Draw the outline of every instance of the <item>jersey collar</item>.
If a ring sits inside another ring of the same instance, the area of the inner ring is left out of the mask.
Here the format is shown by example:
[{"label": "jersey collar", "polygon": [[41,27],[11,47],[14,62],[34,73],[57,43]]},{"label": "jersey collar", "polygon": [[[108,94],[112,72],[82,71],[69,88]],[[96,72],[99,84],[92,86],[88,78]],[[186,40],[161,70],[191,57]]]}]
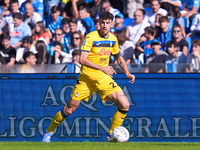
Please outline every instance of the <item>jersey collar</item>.
[{"label": "jersey collar", "polygon": [[99,35],[104,38],[107,39],[109,37],[109,33],[108,36],[103,36],[100,32],[100,30],[98,30]]}]

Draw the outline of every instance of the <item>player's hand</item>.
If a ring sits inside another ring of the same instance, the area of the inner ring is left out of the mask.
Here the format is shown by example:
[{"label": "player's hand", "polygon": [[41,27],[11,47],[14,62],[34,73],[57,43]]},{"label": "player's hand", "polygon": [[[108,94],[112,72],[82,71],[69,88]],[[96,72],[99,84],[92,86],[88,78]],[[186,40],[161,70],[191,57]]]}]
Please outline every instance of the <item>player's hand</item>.
[{"label": "player's hand", "polygon": [[102,71],[108,75],[112,78],[113,78],[113,74],[116,74],[116,72],[112,66],[107,66],[102,68],[104,69]]},{"label": "player's hand", "polygon": [[128,82],[132,84],[133,84],[135,80],[135,76],[131,74],[129,74],[128,73],[127,78],[132,79]]}]

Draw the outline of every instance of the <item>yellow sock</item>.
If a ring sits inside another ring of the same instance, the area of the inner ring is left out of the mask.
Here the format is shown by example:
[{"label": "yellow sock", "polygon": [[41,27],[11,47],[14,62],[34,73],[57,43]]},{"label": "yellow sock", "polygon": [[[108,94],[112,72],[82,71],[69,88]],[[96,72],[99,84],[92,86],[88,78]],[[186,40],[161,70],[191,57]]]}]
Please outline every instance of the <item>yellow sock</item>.
[{"label": "yellow sock", "polygon": [[121,126],[121,125],[123,122],[125,117],[126,117],[128,110],[123,110],[117,109],[117,110],[114,115],[113,118],[109,132],[111,135],[112,133],[112,131],[117,127]]},{"label": "yellow sock", "polygon": [[59,111],[54,117],[50,124],[50,125],[47,130],[49,133],[53,133],[54,131],[58,126],[59,125],[67,118],[65,116],[64,118],[61,112],[62,111]]}]

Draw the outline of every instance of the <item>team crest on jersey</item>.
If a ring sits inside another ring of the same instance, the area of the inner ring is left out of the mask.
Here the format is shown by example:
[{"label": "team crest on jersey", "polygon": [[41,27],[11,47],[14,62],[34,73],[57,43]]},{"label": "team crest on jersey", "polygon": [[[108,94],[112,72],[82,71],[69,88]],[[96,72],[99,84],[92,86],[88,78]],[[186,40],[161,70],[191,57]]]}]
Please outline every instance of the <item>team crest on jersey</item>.
[{"label": "team crest on jersey", "polygon": [[86,41],[85,39],[82,45],[84,46],[86,42]]},{"label": "team crest on jersey", "polygon": [[80,93],[76,92],[75,95],[75,97],[78,97],[78,94]]},{"label": "team crest on jersey", "polygon": [[112,40],[110,43],[110,47],[112,47]]}]

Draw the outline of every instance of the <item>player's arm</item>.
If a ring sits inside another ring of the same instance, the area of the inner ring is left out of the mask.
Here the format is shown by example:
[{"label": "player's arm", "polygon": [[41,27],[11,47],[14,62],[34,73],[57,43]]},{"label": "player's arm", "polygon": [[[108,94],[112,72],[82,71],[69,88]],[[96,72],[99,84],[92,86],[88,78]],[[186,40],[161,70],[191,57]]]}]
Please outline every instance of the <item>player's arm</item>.
[{"label": "player's arm", "polygon": [[120,67],[125,73],[127,77],[128,78],[132,80],[128,82],[130,83],[134,83],[135,79],[135,76],[131,74],[130,74],[129,70],[125,61],[121,55],[120,52],[119,54],[115,55],[115,59],[116,59],[118,64]]},{"label": "player's arm", "polygon": [[113,74],[116,74],[116,71],[112,68],[114,67],[108,66],[104,67],[94,63],[87,59],[87,58],[89,54],[88,52],[82,51],[81,50],[80,62],[82,65],[92,68],[103,71],[105,73],[111,77],[113,77]]}]

